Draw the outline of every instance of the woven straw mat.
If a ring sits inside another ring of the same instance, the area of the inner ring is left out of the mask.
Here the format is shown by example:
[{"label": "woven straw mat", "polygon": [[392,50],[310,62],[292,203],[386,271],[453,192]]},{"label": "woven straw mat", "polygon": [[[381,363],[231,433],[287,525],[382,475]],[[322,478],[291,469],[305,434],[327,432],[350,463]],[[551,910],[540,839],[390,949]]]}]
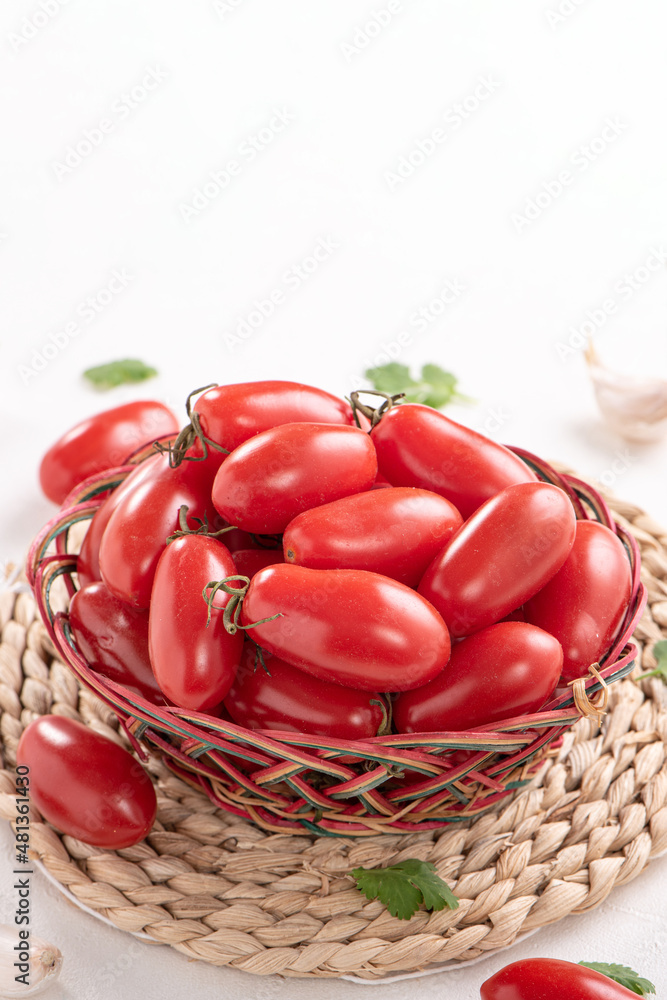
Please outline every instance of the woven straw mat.
[{"label": "woven straw mat", "polygon": [[[124,930],[143,933],[193,958],[254,973],[304,977],[338,977],[353,974],[368,980],[425,969],[434,963],[467,961],[510,945],[519,935],[600,905],[614,886],[634,879],[657,854],[667,850],[667,686],[655,678],[636,682],[630,678],[612,686],[609,709],[600,730],[593,719],[582,718],[549,753],[537,778],[499,811],[447,830],[359,839],[269,834],[216,808],[207,798],[176,778],[155,758],[147,766],[157,781],[158,815],[152,832],[142,844],[115,852],[97,849],[59,833],[33,816],[30,846],[52,876],[84,904]],[[6,590],[0,596],[0,730],[4,770],[0,771],[0,816],[14,820],[15,752],[22,729],[37,715],[52,712],[80,720],[114,741],[127,745],[110,710],[83,688],[53,653],[30,595]],[[408,857],[432,861],[461,901],[458,910],[418,911],[408,922],[392,918],[379,901],[368,902],[348,874],[353,867],[391,865]],[[642,653],[635,674],[654,668],[653,643],[667,635],[667,532],[634,505],[611,498],[614,515],[632,531],[640,544],[649,603],[634,637]]]}]

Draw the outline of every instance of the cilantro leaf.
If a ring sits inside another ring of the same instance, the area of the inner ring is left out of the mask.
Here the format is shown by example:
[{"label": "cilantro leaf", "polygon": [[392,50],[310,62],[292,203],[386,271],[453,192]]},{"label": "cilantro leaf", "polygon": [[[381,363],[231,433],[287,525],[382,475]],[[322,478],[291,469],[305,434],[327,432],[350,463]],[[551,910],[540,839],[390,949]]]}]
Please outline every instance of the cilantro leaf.
[{"label": "cilantro leaf", "polygon": [[442,910],[445,906],[455,910],[459,905],[458,900],[447,884],[438,876],[434,864],[415,859],[408,859],[396,865],[378,869],[355,868],[351,873],[357,883],[358,888],[371,900],[378,898],[387,908],[390,914],[400,919],[410,919],[423,901],[426,908],[432,910]]},{"label": "cilantro leaf", "polygon": [[366,370],[365,375],[376,390],[393,395],[404,392],[406,401],[421,403],[438,409],[453,401],[471,401],[457,391],[458,378],[434,364],[427,364],[422,367],[420,381],[413,378],[408,367],[396,362],[391,362],[385,365]]},{"label": "cilantro leaf", "polygon": [[648,994],[656,994],[655,986],[648,980],[639,976],[629,967],[617,964],[597,963],[582,962],[578,964],[598,972],[615,981],[626,988],[640,996],[644,996]]},{"label": "cilantro leaf", "polygon": [[642,674],[636,679],[639,680],[654,677],[660,677],[663,681],[667,683],[667,640],[662,640],[655,643],[653,649],[653,653],[657,661],[657,667],[650,671]]},{"label": "cilantro leaf", "polygon": [[87,369],[83,374],[85,378],[93,384],[97,390],[104,391],[128,383],[140,382],[157,375],[157,370],[146,365],[142,361],[135,359],[123,359]]}]

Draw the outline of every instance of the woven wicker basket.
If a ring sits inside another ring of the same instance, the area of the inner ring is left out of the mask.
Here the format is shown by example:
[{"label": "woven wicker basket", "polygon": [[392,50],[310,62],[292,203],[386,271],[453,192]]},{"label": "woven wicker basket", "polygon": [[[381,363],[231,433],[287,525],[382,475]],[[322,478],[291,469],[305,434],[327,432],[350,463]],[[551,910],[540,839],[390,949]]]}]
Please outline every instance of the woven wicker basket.
[{"label": "woven wicker basket", "polygon": [[[155,705],[90,669],[75,644],[65,612],[53,609],[52,584],[58,577],[64,578],[69,595],[75,592],[77,556],[68,552],[68,535],[73,524],[90,519],[110,491],[115,488],[150,451],[139,452],[128,464],[85,481],[35,539],[28,560],[28,574],[44,622],[58,652],[80,681],[114,710],[136,751],[145,759],[146,750],[159,755],[176,775],[205,792],[214,804],[271,832],[363,836],[433,829],[477,816],[529,781],[539,767],[549,745],[584,714],[596,712],[609,684],[627,675],[634,666],[636,648],[628,642],[646,602],[646,591],[639,578],[640,564],[636,540],[614,521],[604,500],[591,486],[569,475],[561,474],[528,452],[513,449],[543,480],[559,486],[569,495],[578,519],[594,518],[615,531],[625,546],[632,571],[632,596],[616,639],[594,672],[551,700],[540,712],[463,732],[389,735],[355,742],[294,733],[254,731],[206,714]],[[464,763],[452,761],[452,751],[471,750]]]}]

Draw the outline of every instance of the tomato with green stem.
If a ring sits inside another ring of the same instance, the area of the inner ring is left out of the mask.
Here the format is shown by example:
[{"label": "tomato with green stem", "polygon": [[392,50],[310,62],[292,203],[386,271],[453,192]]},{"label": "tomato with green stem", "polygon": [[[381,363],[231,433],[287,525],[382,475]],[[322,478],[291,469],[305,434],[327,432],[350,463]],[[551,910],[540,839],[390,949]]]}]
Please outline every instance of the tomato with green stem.
[{"label": "tomato with green stem", "polygon": [[252,638],[261,646],[293,666],[322,680],[371,692],[408,690],[432,680],[444,667],[449,657],[450,643],[447,627],[438,612],[418,593],[393,579],[363,570],[318,570],[285,563],[261,569],[250,582],[240,610],[240,624],[252,630]]},{"label": "tomato with green stem", "polygon": [[[232,557],[225,545],[217,539],[203,534],[187,534],[170,542],[160,557],[155,574],[150,603],[149,624],[149,646],[151,663],[157,682],[167,698],[180,707],[196,711],[205,711],[223,700],[232,684],[239,664],[243,645],[243,631],[229,634],[224,627],[222,614],[210,619],[201,592],[210,581],[234,575],[236,571]],[[229,595],[220,595],[217,603],[223,607],[229,600]]]},{"label": "tomato with green stem", "polygon": [[583,965],[551,958],[530,958],[511,963],[481,984],[480,990],[481,1000],[632,1000],[636,1000],[637,994],[605,975]]}]

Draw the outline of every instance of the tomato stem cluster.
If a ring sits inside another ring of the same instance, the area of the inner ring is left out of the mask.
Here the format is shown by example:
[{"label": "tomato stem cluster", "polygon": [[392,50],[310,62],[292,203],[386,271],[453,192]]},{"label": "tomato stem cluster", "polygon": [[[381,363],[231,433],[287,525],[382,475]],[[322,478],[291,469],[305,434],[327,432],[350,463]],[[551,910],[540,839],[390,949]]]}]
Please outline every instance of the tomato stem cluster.
[{"label": "tomato stem cluster", "polygon": [[382,418],[385,413],[404,398],[405,393],[400,393],[392,395],[378,390],[361,390],[362,394],[379,396],[383,398],[384,402],[375,408],[366,404],[361,403],[359,399],[360,391],[355,391],[350,394],[349,400],[357,426],[360,427],[360,422],[358,418],[358,413],[361,413],[371,421],[371,429],[375,427]]},{"label": "tomato stem cluster", "polygon": [[[210,624],[211,615],[213,610],[223,610],[223,625],[230,635],[234,635],[239,629],[248,630],[256,626],[276,619],[283,616],[282,612],[243,626],[238,620],[240,614],[243,600],[250,584],[250,578],[242,575],[231,575],[221,580],[208,582],[202,590],[202,596],[208,608],[206,627]],[[213,604],[215,596],[219,591],[229,595],[230,599],[224,607]],[[235,581],[242,582],[243,586],[235,587],[228,585]]]},{"label": "tomato stem cluster", "polygon": [[188,535],[197,534],[213,538],[218,538],[227,532],[235,530],[235,526],[229,525],[222,528],[216,531],[210,531],[207,516],[205,514],[203,518],[193,517],[192,520],[200,526],[197,528],[190,528],[188,522],[188,513],[189,509],[187,505],[182,505],[179,509],[179,529],[165,539],[168,544],[178,538]]},{"label": "tomato stem cluster", "polygon": [[[160,453],[167,453],[169,457],[169,464],[171,468],[176,468],[184,461],[205,461],[209,455],[209,447],[225,454],[229,454],[228,450],[204,435],[201,425],[198,412],[192,410],[192,400],[195,396],[212,388],[218,387],[216,382],[192,391],[188,396],[186,402],[186,411],[189,422],[180,432],[174,443],[164,444],[156,441],[154,448]],[[202,455],[198,457],[186,454],[198,438],[202,447]]]}]

